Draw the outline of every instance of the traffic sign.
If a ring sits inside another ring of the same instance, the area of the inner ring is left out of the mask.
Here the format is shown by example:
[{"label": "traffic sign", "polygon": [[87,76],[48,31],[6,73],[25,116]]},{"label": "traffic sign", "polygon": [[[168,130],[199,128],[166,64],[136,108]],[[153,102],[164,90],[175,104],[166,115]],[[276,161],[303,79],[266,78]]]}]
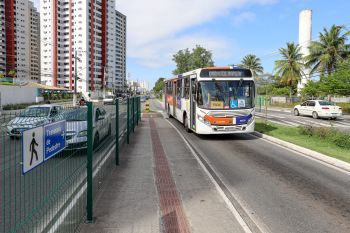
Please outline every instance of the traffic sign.
[{"label": "traffic sign", "polygon": [[36,127],[38,128],[34,128],[24,131],[22,137],[22,174],[24,174],[28,172],[39,165],[44,162],[44,155],[43,157],[44,152],[43,147],[44,149],[43,142],[43,127]]},{"label": "traffic sign", "polygon": [[66,145],[65,134],[66,136],[66,121],[60,121],[43,126],[35,128],[30,129],[23,132],[22,137],[22,175],[30,171],[39,165],[52,157],[64,149],[65,149]]},{"label": "traffic sign", "polygon": [[66,145],[65,137],[66,131],[66,121],[59,121],[61,122],[57,122],[49,124],[44,126],[44,143],[45,141],[44,150],[44,159],[45,161],[49,159],[64,149],[65,149]]}]

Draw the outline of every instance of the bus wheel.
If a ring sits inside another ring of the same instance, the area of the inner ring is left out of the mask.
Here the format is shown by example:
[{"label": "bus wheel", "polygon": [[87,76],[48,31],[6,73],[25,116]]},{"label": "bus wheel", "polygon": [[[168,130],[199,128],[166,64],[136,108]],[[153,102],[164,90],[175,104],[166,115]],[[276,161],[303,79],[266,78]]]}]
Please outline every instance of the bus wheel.
[{"label": "bus wheel", "polygon": [[186,131],[187,132],[191,132],[191,131],[188,126],[188,121],[187,116],[185,113],[184,115],[183,122],[184,120],[183,124]]}]

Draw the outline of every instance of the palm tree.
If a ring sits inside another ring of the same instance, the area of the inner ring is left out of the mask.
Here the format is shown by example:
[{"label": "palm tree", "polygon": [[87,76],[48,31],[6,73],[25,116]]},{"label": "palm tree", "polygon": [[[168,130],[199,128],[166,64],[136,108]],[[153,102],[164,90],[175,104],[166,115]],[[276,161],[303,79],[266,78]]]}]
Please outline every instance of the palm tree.
[{"label": "palm tree", "polygon": [[279,51],[282,56],[283,59],[275,61],[275,75],[280,76],[281,80],[279,81],[284,84],[290,88],[290,96],[291,98],[293,86],[294,88],[300,79],[301,80],[302,76],[304,76],[304,74],[303,70],[305,67],[303,60],[303,56],[300,51],[301,47],[297,45],[292,42],[293,43],[287,43],[287,48],[280,48]]},{"label": "palm tree", "polygon": [[263,73],[263,67],[262,67],[260,58],[259,58],[252,54],[248,54],[242,59],[241,63],[240,67],[241,66],[244,68],[250,69],[252,72],[254,77],[257,77],[257,75]]},{"label": "palm tree", "polygon": [[329,75],[336,69],[338,64],[344,59],[349,58],[350,50],[350,45],[346,44],[347,38],[350,34],[350,31],[344,32],[345,28],[344,26],[340,26],[332,25],[330,29],[324,28],[323,33],[321,31],[319,34],[319,41],[312,41],[309,47],[310,53],[306,58],[306,65],[311,67],[311,73],[316,71],[322,74],[326,73]]}]

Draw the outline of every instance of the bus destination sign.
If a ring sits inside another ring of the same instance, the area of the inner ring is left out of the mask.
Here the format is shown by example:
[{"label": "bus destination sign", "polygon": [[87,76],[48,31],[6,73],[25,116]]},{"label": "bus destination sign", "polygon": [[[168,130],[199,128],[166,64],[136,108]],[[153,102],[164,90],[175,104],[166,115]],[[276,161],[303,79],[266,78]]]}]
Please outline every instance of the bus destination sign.
[{"label": "bus destination sign", "polygon": [[222,77],[220,78],[238,77],[252,77],[251,71],[247,69],[228,70],[211,70],[203,69],[200,74],[200,77],[217,78]]}]

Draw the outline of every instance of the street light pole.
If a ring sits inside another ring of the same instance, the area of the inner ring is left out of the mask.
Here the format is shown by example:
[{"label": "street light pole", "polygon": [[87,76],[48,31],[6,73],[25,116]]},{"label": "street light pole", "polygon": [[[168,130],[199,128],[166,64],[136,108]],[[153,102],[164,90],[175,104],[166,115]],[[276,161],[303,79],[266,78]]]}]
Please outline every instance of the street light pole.
[{"label": "street light pole", "polygon": [[74,56],[74,85],[73,100],[73,105],[75,108],[77,101],[77,52],[75,49]]}]

